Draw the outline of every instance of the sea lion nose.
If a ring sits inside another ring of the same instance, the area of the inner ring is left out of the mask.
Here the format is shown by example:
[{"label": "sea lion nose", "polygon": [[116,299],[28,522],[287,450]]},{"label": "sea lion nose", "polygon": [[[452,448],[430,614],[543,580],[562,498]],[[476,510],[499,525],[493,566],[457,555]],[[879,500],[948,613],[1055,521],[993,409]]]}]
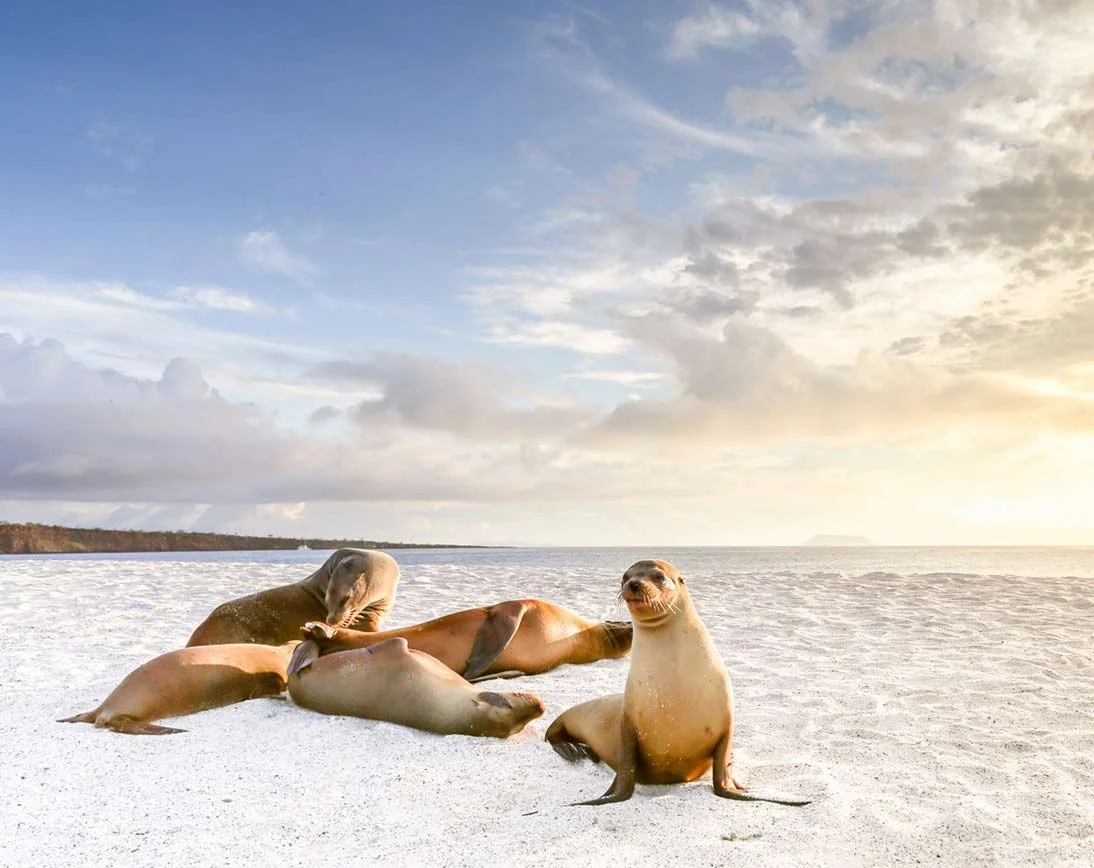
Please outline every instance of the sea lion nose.
[{"label": "sea lion nose", "polygon": [[639,580],[632,578],[627,583],[627,587],[630,591],[634,592],[638,592],[641,588],[641,584]]}]

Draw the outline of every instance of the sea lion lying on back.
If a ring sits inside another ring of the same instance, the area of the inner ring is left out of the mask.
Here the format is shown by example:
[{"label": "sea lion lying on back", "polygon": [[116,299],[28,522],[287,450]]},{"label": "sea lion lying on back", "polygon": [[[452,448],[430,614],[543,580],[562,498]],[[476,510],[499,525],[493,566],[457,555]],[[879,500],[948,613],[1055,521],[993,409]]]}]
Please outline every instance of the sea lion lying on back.
[{"label": "sea lion lying on back", "polygon": [[300,581],[251,594],[219,605],[195,630],[187,642],[188,646],[249,642],[273,645],[300,639],[299,630],[307,621],[327,621],[340,626],[352,626],[361,631],[378,631],[393,605],[400,576],[399,566],[391,556],[381,551],[346,548],[337,550],[311,575]]},{"label": "sea lion lying on back", "polygon": [[[508,601],[485,607],[461,611],[410,627],[373,633],[337,628],[321,623],[308,623],[303,629],[306,637],[316,643],[321,655],[352,649],[368,647],[391,638],[405,638],[411,648],[431,655],[471,682],[491,677],[539,674],[566,663],[580,664],[627,656],[631,647],[632,629],[629,623],[590,621],[559,605],[536,599]],[[303,654],[303,645],[289,667],[290,674],[296,671],[296,658]]]},{"label": "sea lion lying on back", "polygon": [[157,657],[128,674],[96,709],[59,721],[72,723],[85,722],[121,733],[157,735],[179,733],[185,730],[152,724],[153,720],[181,716],[250,699],[281,694],[286,688],[286,668],[293,650],[299,643],[295,641],[276,647],[251,643],[187,647]]},{"label": "sea lion lying on back", "polygon": [[542,715],[544,708],[539,698],[529,693],[501,693],[479,690],[430,655],[410,649],[405,638],[390,638],[368,648],[340,652],[319,658],[317,647],[310,641],[299,646],[298,667],[289,679],[289,694],[298,705],[327,714],[343,715],[390,722],[440,734],[456,734],[505,738],[518,732],[530,721]]},{"label": "sea lion lying on back", "polygon": [[641,560],[631,566],[623,575],[620,595],[633,616],[634,634],[630,666],[624,694],[600,698],[572,707],[557,718],[548,729],[545,738],[562,757],[575,762],[583,757],[605,762],[617,773],[610,789],[600,798],[578,804],[595,805],[628,800],[637,783],[662,784],[693,781],[713,767],[714,794],[726,798],[799,806],[810,803],[748,796],[732,776],[733,700],[731,682],[723,662],[694,607],[683,577],[673,565],[661,560]]}]

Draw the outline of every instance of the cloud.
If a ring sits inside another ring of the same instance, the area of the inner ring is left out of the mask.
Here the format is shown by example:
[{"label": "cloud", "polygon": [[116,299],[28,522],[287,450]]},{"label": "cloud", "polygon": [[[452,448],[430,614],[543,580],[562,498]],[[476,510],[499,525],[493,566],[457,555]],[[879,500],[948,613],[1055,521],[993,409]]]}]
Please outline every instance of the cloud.
[{"label": "cloud", "polygon": [[756,21],[739,11],[730,9],[708,2],[696,13],[680,20],[674,27],[666,55],[673,60],[695,59],[703,47],[724,47],[749,43],[755,39],[762,30]]},{"label": "cloud", "polygon": [[300,283],[305,283],[317,273],[317,268],[310,260],[289,250],[275,230],[256,230],[247,233],[239,240],[238,246],[240,257],[244,264],[256,270],[280,275]]},{"label": "cloud", "polygon": [[574,79],[589,92],[596,95],[620,116],[666,138],[692,146],[754,155],[766,152],[785,151],[787,142],[779,143],[756,129],[743,134],[730,129],[701,124],[685,120],[628,87],[619,83],[603,70],[601,62],[577,33],[576,25],[571,21],[563,25],[547,22],[541,23],[535,31],[540,41],[540,54],[551,59],[561,73]]},{"label": "cloud", "polygon": [[219,310],[247,313],[271,313],[271,308],[242,293],[234,292],[216,286],[191,287],[181,286],[174,290],[174,296],[183,302],[193,306]]},{"label": "cloud", "polygon": [[443,432],[489,441],[551,439],[564,434],[590,418],[590,409],[570,404],[527,403],[534,400],[512,375],[473,361],[459,364],[433,358],[398,354],[378,354],[369,362],[332,362],[316,366],[309,375],[316,380],[355,384],[377,391],[377,395],[360,402],[349,410],[349,416],[359,425],[368,427],[380,422],[394,423],[418,429]]},{"label": "cloud", "polygon": [[[36,343],[0,338],[0,499],[11,518],[165,527],[187,526],[300,535],[360,533],[419,539],[537,542],[672,539],[684,544],[722,539],[728,515],[733,515],[733,540],[780,542],[771,529],[772,516],[795,537],[812,529],[809,517],[867,503],[885,485],[900,490],[902,516],[939,498],[920,475],[943,472],[975,488],[980,506],[1012,495],[1026,477],[1013,475],[1022,461],[1035,461],[1039,496],[1047,497],[1076,479],[1059,465],[1068,430],[1094,430],[1092,401],[1038,392],[1036,381],[994,376],[945,374],[874,358],[841,373],[813,364],[761,327],[741,321],[705,340],[685,317],[633,322],[633,332],[671,363],[679,394],[624,403],[605,416],[533,403],[518,377],[507,378],[484,366],[400,356],[327,365],[313,375],[379,393],[349,408],[350,426],[334,437],[282,429],[258,407],[225,401],[186,358],[172,361],[158,379],[142,380],[76,363],[55,340]],[[885,452],[896,442],[919,450],[914,475]],[[1057,444],[1031,447],[1030,433],[1040,431]],[[952,513],[967,507],[957,494],[941,500]],[[942,428],[952,442],[942,450],[928,437]],[[848,465],[838,452],[841,441],[852,449],[857,464]],[[1013,451],[1010,457],[985,449],[985,442]],[[436,526],[425,518],[439,508],[445,520]],[[319,420],[334,421],[330,407],[318,410]],[[855,525],[876,536],[875,524]]]},{"label": "cloud", "polygon": [[641,387],[659,382],[665,378],[665,374],[651,371],[588,370],[566,374],[571,378]]},{"label": "cloud", "polygon": [[752,155],[785,151],[787,145],[777,143],[762,135],[742,135],[729,131],[686,121],[647,99],[617,84],[602,73],[590,72],[586,79],[586,84],[592,91],[601,95],[619,112],[649,129],[690,144],[716,149]]},{"label": "cloud", "polygon": [[[123,283],[49,280],[35,275],[0,275],[0,331],[24,338],[52,335],[83,360],[114,367],[130,375],[147,378],[158,375],[156,367],[172,356],[192,356],[233,384],[233,391],[257,398],[282,401],[293,398],[304,386],[290,381],[292,372],[332,356],[326,349],[267,337],[255,330],[252,318],[233,318],[233,329],[218,326],[225,319],[195,316],[210,309],[209,302],[237,304],[249,296],[216,287],[198,287],[180,295],[154,296]],[[200,289],[217,289],[216,293],[197,295]],[[252,312],[265,312],[257,300]]]},{"label": "cloud", "polygon": [[485,339],[496,343],[534,347],[547,347],[570,350],[576,353],[590,355],[613,355],[624,351],[629,344],[625,339],[611,329],[595,329],[564,321],[540,321],[493,328],[487,334]]},{"label": "cloud", "polygon": [[1094,432],[1094,393],[1052,387],[1034,378],[997,373],[949,371],[876,356],[862,356],[853,367],[824,367],[808,360],[772,332],[738,317],[729,321],[716,338],[701,333],[682,320],[670,325],[663,320],[638,319],[632,327],[649,346],[656,346],[673,367],[680,390],[670,398],[632,400],[620,405],[600,424],[581,438],[606,449],[628,442],[708,444],[762,442],[770,448],[797,442],[894,443],[963,431],[975,434],[993,434],[1003,425],[1015,442],[1040,434]]},{"label": "cloud", "polygon": [[[74,360],[57,341],[21,342],[0,335],[0,497],[26,500],[41,499],[175,503],[295,503],[314,500],[458,499],[507,499],[537,488],[541,481],[529,476],[519,448],[504,445],[484,451],[479,446],[459,447],[429,432],[432,428],[498,437],[492,426],[502,425],[509,433],[542,432],[552,421],[552,411],[514,410],[497,405],[464,374],[443,369],[439,376],[401,359],[381,360],[370,372],[386,383],[382,406],[359,406],[354,412],[370,429],[350,438],[316,437],[278,428],[259,408],[227,401],[209,387],[194,362],[180,357],[168,364],[159,380],[140,380],[109,370],[93,370]],[[454,386],[461,391],[454,402],[442,389]],[[360,371],[346,369],[326,374],[360,376]]]},{"label": "cloud", "polygon": [[[126,127],[103,121],[98,121],[91,124],[86,131],[86,137],[94,151],[104,158],[120,164],[128,171],[133,172],[140,168],[154,141],[153,137]],[[110,192],[131,192],[126,187],[110,187]]]}]

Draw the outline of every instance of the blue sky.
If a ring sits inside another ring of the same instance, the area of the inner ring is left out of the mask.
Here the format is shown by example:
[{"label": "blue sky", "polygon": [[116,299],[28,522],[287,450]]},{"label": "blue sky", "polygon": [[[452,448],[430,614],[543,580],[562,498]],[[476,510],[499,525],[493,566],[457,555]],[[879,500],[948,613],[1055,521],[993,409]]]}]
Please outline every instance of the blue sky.
[{"label": "blue sky", "polygon": [[1093,529],[1076,486],[1094,454],[1094,358],[1083,335],[1094,322],[1091,273],[1092,12],[1083,4],[1004,4],[985,17],[976,2],[470,3],[9,4],[0,18],[0,112],[0,392],[0,519],[476,542],[562,544],[786,544],[819,532],[865,533],[885,542],[1089,542]]}]

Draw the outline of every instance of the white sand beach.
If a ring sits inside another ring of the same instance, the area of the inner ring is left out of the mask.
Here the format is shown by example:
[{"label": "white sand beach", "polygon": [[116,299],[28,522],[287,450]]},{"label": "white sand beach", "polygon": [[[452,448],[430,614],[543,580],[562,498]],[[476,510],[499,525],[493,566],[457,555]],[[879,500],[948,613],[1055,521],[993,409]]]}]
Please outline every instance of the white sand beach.
[{"label": "white sand beach", "polygon": [[[612,660],[488,686],[538,692],[548,712],[511,740],[431,735],[387,724],[321,716],[281,699],[257,700],[168,722],[189,731],[169,737],[132,737],[54,720],[93,707],[136,665],[181,645],[214,604],[247,592],[302,578],[326,552],[100,558],[7,558],[0,560],[0,744],[1,864],[29,866],[285,866],[333,864],[409,865],[848,866],[936,865],[1081,866],[1094,864],[1094,582],[1086,577],[783,569],[736,571],[710,552],[669,558],[685,568],[694,600],[728,665],[736,689],[736,768],[754,793],[813,798],[808,808],[729,802],[712,796],[709,777],[690,785],[639,788],[630,802],[600,807],[567,807],[568,802],[601,794],[613,776],[603,767],[567,764],[541,739],[550,721],[573,703],[623,689],[628,662]],[[560,602],[589,617],[626,617],[614,600],[618,579],[635,552],[527,552],[523,553],[395,552],[404,574],[389,627],[405,625],[470,606],[530,595]]]}]

